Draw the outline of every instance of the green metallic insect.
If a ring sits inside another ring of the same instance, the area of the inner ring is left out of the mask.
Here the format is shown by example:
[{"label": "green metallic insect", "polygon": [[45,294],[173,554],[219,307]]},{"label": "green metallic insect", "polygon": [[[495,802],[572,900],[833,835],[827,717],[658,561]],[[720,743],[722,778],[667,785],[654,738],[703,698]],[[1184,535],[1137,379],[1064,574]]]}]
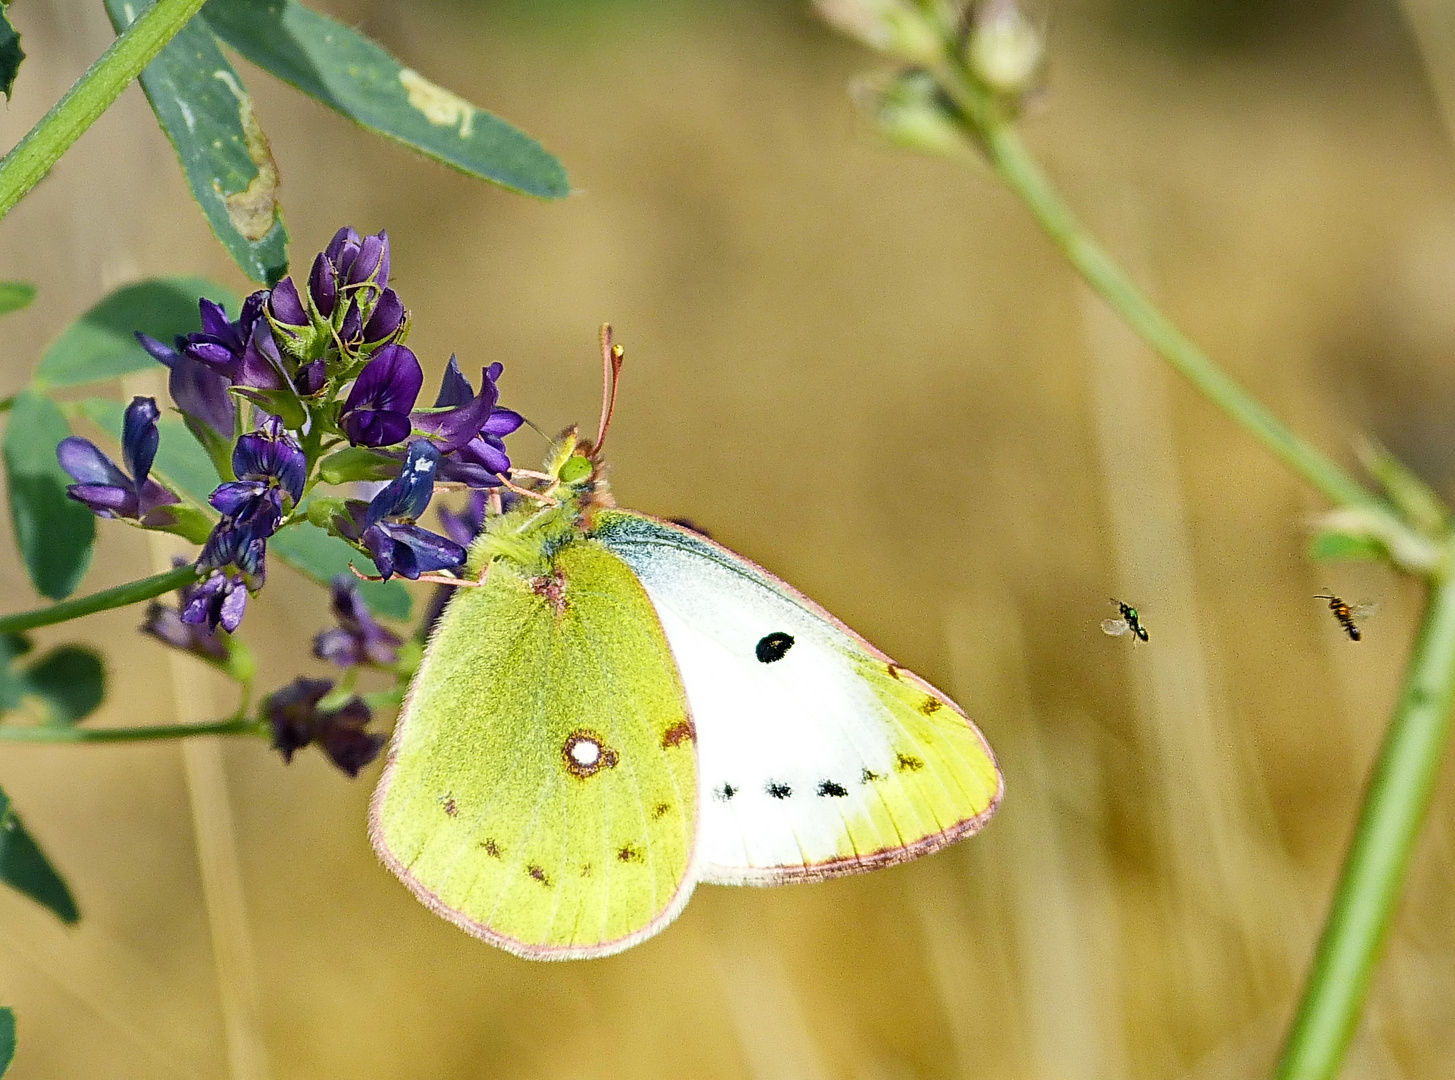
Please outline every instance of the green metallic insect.
[{"label": "green metallic insect", "polygon": [[956,704],[768,572],[691,529],[614,506],[601,456],[622,355],[603,333],[607,385],[599,434],[593,445],[569,429],[553,446],[540,473],[514,469],[516,505],[491,515],[470,550],[466,574],[434,630],[400,717],[370,813],[371,839],[381,858],[430,909],[480,938],[528,959],[566,959],[609,955],[657,933],[681,910],[697,882],[764,885],[819,879],[900,863],[972,834],[986,821],[1002,797],[1002,780],[988,744]]},{"label": "green metallic insect", "polygon": [[1111,602],[1119,608],[1120,618],[1103,620],[1101,627],[1104,633],[1113,636],[1120,636],[1130,633],[1144,642],[1150,641],[1146,627],[1142,623],[1137,609],[1112,597]]}]

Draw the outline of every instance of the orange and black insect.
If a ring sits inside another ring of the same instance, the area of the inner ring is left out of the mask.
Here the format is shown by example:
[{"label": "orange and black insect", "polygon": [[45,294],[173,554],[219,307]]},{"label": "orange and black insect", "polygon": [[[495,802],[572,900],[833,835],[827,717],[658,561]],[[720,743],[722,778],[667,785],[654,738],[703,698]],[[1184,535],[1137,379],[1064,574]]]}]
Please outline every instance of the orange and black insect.
[{"label": "orange and black insect", "polygon": [[1355,613],[1362,615],[1372,613],[1372,610],[1367,610],[1362,606],[1358,608],[1353,608],[1336,595],[1330,594],[1315,594],[1315,598],[1323,599],[1330,601],[1328,605],[1334,616],[1351,640],[1356,641],[1361,640],[1361,631],[1354,621]]}]

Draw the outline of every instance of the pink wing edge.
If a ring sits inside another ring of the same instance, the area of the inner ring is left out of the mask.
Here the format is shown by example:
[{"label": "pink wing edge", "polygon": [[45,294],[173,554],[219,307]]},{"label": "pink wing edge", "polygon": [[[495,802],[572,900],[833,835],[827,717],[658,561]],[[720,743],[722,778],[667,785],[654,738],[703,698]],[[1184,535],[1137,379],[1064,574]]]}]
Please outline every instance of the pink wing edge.
[{"label": "pink wing edge", "polygon": [[905,846],[878,851],[865,856],[848,856],[806,865],[756,868],[725,867],[705,863],[697,867],[697,881],[710,884],[763,887],[804,882],[816,882],[905,863],[944,848],[979,831],[995,813],[1004,797],[1005,780],[994,753],[984,735],[953,698],[907,668],[903,667],[813,600],[755,562],[695,530],[633,510],[614,507],[604,512],[644,519],[664,529],[710,547],[759,574],[784,596],[812,612],[856,642],[870,657],[896,669],[896,677],[933,695],[960,716],[976,737],[995,770],[997,787],[986,810]]}]

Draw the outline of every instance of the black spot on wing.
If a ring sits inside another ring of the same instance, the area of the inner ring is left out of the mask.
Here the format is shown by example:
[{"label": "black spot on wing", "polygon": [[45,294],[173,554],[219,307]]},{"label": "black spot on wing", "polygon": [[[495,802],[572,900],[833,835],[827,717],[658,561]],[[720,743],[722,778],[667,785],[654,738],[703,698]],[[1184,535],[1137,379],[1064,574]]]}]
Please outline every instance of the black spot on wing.
[{"label": "black spot on wing", "polygon": [[763,663],[772,663],[782,659],[793,645],[795,639],[790,635],[781,631],[776,631],[761,638],[755,648],[755,653],[758,660]]},{"label": "black spot on wing", "polygon": [[722,786],[714,790],[715,797],[724,802],[729,801],[737,794],[738,789],[729,783],[724,783]]},{"label": "black spot on wing", "polygon": [[818,795],[822,797],[831,797],[840,798],[848,796],[847,788],[832,780],[827,779],[820,782],[817,791]]},{"label": "black spot on wing", "polygon": [[776,799],[784,799],[790,797],[792,793],[792,789],[788,784],[775,781],[770,781],[765,785],[765,790],[767,794]]},{"label": "black spot on wing", "polygon": [[866,767],[861,771],[860,783],[867,784],[876,781],[882,778],[880,774],[874,772]]}]

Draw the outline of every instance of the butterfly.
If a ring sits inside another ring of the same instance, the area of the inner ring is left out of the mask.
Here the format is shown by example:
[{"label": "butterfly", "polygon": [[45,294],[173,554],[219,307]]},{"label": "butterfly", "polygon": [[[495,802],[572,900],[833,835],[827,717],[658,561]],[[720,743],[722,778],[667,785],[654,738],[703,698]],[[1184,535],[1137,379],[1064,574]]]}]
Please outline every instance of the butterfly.
[{"label": "butterfly", "polygon": [[370,836],[379,856],[430,909],[472,934],[527,959],[576,959],[616,953],[657,933],[678,914],[698,883],[765,885],[823,879],[904,862],[972,834],[986,822],[1003,796],[1003,781],[990,747],[959,706],[770,573],[692,528],[615,507],[605,483],[601,447],[612,413],[623,353],[602,331],[607,384],[598,438],[591,444],[569,429],[554,445],[541,472],[512,474],[530,481],[509,510],[488,516],[466,568],[476,586],[458,588],[435,626],[397,723],[386,766],[371,803]]}]

